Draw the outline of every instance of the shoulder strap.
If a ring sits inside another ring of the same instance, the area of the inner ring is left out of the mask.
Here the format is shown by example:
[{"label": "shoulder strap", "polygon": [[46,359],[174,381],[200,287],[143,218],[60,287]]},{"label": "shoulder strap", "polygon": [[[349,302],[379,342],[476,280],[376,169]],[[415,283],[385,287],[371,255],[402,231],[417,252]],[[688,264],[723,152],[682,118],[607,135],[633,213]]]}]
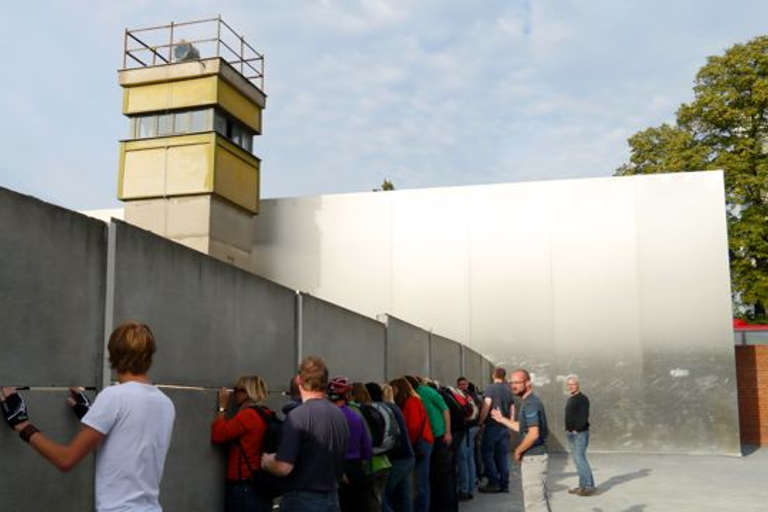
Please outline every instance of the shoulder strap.
[{"label": "shoulder strap", "polygon": [[[238,439],[237,444],[240,451],[241,457],[245,459],[246,465],[249,471],[250,475],[250,479],[253,479],[255,474],[251,466],[247,455],[239,440]],[[242,465],[238,464],[238,474],[242,480],[241,470],[241,466]]]}]

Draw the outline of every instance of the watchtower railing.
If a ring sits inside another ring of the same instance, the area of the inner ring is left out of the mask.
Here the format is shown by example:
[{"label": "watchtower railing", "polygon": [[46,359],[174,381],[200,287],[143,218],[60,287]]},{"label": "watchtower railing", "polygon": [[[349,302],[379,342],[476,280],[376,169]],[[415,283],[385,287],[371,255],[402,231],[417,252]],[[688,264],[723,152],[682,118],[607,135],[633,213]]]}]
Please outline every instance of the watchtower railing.
[{"label": "watchtower railing", "polygon": [[218,57],[223,59],[237,70],[244,77],[263,91],[264,87],[264,54],[258,52],[225,22],[218,16],[214,18],[178,23],[172,22],[166,25],[125,30],[123,60],[123,69],[166,65],[179,61],[173,58],[174,47],[181,44],[191,44],[198,50],[200,59]]}]

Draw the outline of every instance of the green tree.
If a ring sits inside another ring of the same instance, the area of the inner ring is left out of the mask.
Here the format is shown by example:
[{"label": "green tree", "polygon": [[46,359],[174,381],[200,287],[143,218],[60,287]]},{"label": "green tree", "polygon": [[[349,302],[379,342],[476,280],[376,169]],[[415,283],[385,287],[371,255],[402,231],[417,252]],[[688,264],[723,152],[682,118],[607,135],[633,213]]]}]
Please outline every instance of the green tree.
[{"label": "green tree", "polygon": [[674,126],[665,124],[638,132],[629,139],[630,160],[616,170],[616,175],[626,175],[718,169],[724,170],[729,236],[729,250],[735,314],[753,321],[765,321],[768,304],[768,36],[760,36],[746,43],[732,46],[721,56],[710,57],[696,75],[693,102],[679,106]]}]

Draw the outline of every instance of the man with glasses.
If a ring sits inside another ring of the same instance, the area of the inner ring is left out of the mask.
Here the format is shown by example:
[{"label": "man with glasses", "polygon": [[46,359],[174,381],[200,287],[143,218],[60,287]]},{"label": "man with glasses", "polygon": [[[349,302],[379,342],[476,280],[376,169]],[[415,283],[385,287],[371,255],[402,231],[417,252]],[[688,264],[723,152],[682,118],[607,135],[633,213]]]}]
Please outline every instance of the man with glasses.
[{"label": "man with glasses", "polygon": [[514,407],[510,417],[505,417],[500,410],[494,409],[491,414],[494,420],[521,434],[522,438],[514,453],[515,461],[521,464],[521,472],[522,486],[525,508],[526,512],[537,511],[550,512],[546,484],[548,458],[545,442],[548,435],[548,430],[546,414],[542,403],[532,390],[532,382],[529,372],[523,369],[519,369],[512,373],[511,385],[513,393],[522,399],[517,422],[514,418]]}]

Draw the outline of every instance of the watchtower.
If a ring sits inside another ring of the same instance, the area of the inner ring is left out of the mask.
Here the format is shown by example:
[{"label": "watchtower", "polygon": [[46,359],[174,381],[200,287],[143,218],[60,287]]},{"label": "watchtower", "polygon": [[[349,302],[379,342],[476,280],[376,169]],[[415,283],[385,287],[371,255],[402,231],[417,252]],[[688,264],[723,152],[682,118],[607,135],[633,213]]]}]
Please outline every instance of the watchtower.
[{"label": "watchtower", "polygon": [[215,18],[125,31],[123,67],[118,73],[123,93],[123,113],[130,121],[128,137],[120,142],[118,198],[125,203],[125,220],[133,224],[240,267],[249,269],[252,244],[252,218],[259,210],[260,160],[254,153],[254,137],[261,134],[266,95],[263,91],[264,57],[219,17]]}]

